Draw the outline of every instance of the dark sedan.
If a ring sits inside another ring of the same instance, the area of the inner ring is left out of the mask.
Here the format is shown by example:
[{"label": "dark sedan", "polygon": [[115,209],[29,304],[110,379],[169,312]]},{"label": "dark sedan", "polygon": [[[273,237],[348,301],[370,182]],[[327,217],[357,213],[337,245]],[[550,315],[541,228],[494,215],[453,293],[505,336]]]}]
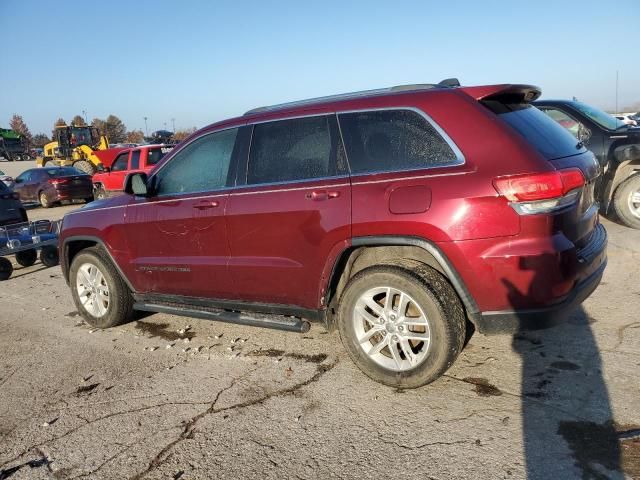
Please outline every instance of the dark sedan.
[{"label": "dark sedan", "polygon": [[14,192],[2,182],[0,182],[0,226],[8,225],[27,221],[27,214],[19,199],[18,194]]},{"label": "dark sedan", "polygon": [[47,208],[58,202],[75,200],[79,199],[88,202],[93,201],[93,188],[92,181],[90,176],[72,167],[46,167],[27,170],[16,177],[14,189],[19,195],[21,201],[38,201],[43,207]]}]

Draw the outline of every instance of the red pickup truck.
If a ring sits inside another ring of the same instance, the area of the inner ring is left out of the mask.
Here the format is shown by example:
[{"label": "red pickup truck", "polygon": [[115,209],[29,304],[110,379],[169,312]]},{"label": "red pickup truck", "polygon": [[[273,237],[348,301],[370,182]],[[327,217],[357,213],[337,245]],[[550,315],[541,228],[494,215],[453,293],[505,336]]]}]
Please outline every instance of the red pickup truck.
[{"label": "red pickup truck", "polygon": [[113,161],[111,165],[103,168],[101,172],[95,174],[92,179],[94,187],[94,198],[99,199],[105,198],[122,192],[126,176],[133,172],[143,172],[148,173],[163,157],[167,153],[173,148],[173,145],[155,144],[131,148],[122,150]]}]

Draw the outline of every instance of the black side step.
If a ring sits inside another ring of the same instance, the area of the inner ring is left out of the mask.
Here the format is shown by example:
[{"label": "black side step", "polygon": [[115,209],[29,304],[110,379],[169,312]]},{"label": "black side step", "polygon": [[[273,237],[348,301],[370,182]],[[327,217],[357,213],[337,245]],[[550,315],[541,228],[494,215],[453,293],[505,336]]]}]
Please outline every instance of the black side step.
[{"label": "black side step", "polygon": [[308,332],[310,328],[310,323],[303,319],[278,315],[247,312],[230,311],[226,310],[188,305],[168,303],[144,302],[135,302],[133,308],[144,311],[169,314],[224,322],[266,328],[302,333]]}]

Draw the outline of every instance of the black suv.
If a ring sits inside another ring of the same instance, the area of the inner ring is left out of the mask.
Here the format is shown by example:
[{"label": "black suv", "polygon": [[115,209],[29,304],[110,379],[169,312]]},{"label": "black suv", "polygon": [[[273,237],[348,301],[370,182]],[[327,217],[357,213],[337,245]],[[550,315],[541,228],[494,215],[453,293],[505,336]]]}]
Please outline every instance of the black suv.
[{"label": "black suv", "polygon": [[628,126],[611,115],[591,106],[578,101],[558,100],[543,100],[534,102],[535,106],[540,109],[572,133],[577,138],[577,145],[583,144],[595,154],[603,170],[602,181],[597,184],[595,193],[604,214],[615,212],[620,221],[629,227],[640,229],[640,128]]},{"label": "black suv", "polygon": [[8,225],[27,221],[27,216],[26,211],[19,199],[18,194],[14,192],[1,181],[0,182],[0,226]]}]

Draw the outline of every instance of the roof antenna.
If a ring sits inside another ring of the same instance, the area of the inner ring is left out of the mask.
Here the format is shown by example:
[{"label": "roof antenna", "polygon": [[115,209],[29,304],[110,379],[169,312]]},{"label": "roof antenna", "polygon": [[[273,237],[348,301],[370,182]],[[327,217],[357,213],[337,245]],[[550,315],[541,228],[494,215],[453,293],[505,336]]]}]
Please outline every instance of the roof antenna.
[{"label": "roof antenna", "polygon": [[446,87],[459,87],[461,86],[459,80],[456,78],[447,78],[438,83],[439,86]]}]

